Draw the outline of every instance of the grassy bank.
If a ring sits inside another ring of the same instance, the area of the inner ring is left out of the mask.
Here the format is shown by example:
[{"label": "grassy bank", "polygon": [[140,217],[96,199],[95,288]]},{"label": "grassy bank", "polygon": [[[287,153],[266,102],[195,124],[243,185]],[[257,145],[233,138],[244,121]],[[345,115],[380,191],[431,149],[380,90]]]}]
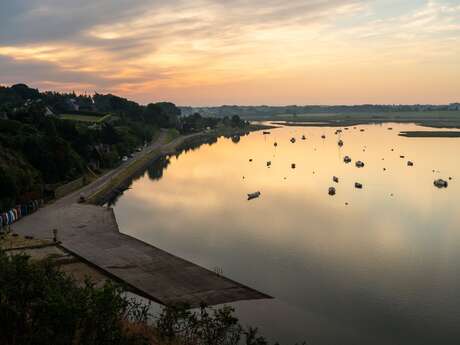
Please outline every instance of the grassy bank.
[{"label": "grassy bank", "polygon": [[312,114],[292,115],[274,116],[263,120],[276,122],[273,123],[291,126],[330,126],[335,127],[353,126],[365,124],[386,123],[390,122],[401,123],[413,123],[428,127],[441,128],[460,128],[460,111],[428,111],[424,112],[389,112],[362,114],[339,113],[327,114]]},{"label": "grassy bank", "polygon": [[403,131],[399,133],[399,137],[400,136],[412,138],[422,137],[425,138],[459,138],[460,136],[460,132],[458,131]]}]

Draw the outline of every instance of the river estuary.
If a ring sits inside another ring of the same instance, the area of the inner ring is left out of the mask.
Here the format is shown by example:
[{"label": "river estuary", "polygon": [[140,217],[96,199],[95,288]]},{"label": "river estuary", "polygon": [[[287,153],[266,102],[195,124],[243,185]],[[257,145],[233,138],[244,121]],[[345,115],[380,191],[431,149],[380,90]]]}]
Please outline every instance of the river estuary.
[{"label": "river estuary", "polygon": [[[309,344],[444,344],[458,344],[460,337],[460,138],[406,138],[397,135],[401,131],[430,129],[410,124],[385,124],[381,125],[361,125],[335,134],[337,127],[284,127],[271,130],[269,136],[257,131],[234,141],[226,138],[154,163],[113,205],[121,231],[273,296],[273,300],[246,301],[233,304],[243,324],[256,326],[262,334],[285,345],[305,340]],[[439,177],[449,182],[448,188],[438,189],[432,183]],[[247,201],[247,193],[261,192],[260,198]],[[362,169],[355,166],[357,159],[366,163]],[[328,195],[329,186],[335,188],[336,195]],[[343,163],[346,155],[351,157],[352,163]],[[355,182],[362,183],[363,189],[355,189]],[[337,140],[345,144],[340,148]]]}]

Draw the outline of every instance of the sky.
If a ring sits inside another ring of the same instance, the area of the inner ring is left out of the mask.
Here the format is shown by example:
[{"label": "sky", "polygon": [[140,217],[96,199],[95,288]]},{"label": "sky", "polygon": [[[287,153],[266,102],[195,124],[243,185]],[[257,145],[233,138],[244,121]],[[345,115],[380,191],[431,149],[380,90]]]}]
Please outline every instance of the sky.
[{"label": "sky", "polygon": [[43,90],[112,93],[144,103],[156,101],[171,101],[177,104],[198,106],[229,104],[253,105],[324,104],[353,104],[376,103],[382,104],[447,103],[460,101],[460,0],[230,0],[0,0],[0,84],[7,85],[21,82]]}]

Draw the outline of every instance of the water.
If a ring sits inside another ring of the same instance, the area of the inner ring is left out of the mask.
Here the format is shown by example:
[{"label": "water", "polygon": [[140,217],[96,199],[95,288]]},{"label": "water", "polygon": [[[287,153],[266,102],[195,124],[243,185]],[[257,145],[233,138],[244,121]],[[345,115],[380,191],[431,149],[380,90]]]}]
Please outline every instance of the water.
[{"label": "water", "polygon": [[[268,135],[256,132],[244,137],[237,144],[226,138],[154,165],[117,200],[114,209],[122,231],[210,269],[221,269],[224,275],[274,296],[273,300],[239,302],[234,304],[243,323],[255,326],[270,339],[289,344],[304,340],[309,344],[458,344],[460,340],[460,202],[459,163],[460,139],[440,138],[406,138],[397,136],[400,130],[429,130],[410,124],[384,124],[353,127],[337,136],[333,127],[286,127],[274,130]],[[453,177],[447,189],[437,189],[433,184],[434,179]],[[246,193],[261,191],[261,198],[246,201]],[[355,160],[365,161],[365,168],[354,167]],[[336,186],[336,196],[327,195],[330,186]],[[350,155],[354,163],[344,164],[344,155]],[[354,189],[355,181],[363,184],[363,190]],[[339,137],[345,142],[341,149],[337,144]],[[335,174],[340,180],[338,185],[331,180]],[[415,163],[413,167],[406,166],[409,159]],[[290,143],[291,136],[297,139],[295,144]],[[269,169],[265,162],[270,160],[272,164]],[[300,140],[304,133],[308,140]]]}]

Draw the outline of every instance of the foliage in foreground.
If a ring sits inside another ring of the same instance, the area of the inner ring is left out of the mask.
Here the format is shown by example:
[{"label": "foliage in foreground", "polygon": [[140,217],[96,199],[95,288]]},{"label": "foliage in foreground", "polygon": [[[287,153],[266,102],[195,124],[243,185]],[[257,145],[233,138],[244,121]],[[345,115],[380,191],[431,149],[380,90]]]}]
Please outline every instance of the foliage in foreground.
[{"label": "foliage in foreground", "polygon": [[145,344],[142,338],[123,331],[123,320],[129,320],[135,322],[146,322],[147,310],[122,296],[121,290],[108,282],[103,288],[97,288],[88,281],[84,287],[80,287],[69,277],[55,269],[50,262],[31,263],[26,256],[19,255],[10,257],[0,252],[0,343],[5,345],[14,344],[54,345],[67,344],[89,345],[120,344]]},{"label": "foliage in foreground", "polygon": [[84,286],[79,286],[72,278],[56,269],[51,261],[32,262],[24,255],[8,255],[0,250],[0,344],[5,345],[132,345],[154,344],[159,345],[235,345],[239,344],[254,345],[268,345],[267,341],[257,334],[257,328],[243,328],[233,314],[234,310],[230,307],[215,309],[202,307],[197,311],[191,311],[184,307],[164,308],[160,314],[155,316],[148,314],[149,306],[128,298],[122,289],[108,282],[102,287],[97,287],[88,280]]}]

